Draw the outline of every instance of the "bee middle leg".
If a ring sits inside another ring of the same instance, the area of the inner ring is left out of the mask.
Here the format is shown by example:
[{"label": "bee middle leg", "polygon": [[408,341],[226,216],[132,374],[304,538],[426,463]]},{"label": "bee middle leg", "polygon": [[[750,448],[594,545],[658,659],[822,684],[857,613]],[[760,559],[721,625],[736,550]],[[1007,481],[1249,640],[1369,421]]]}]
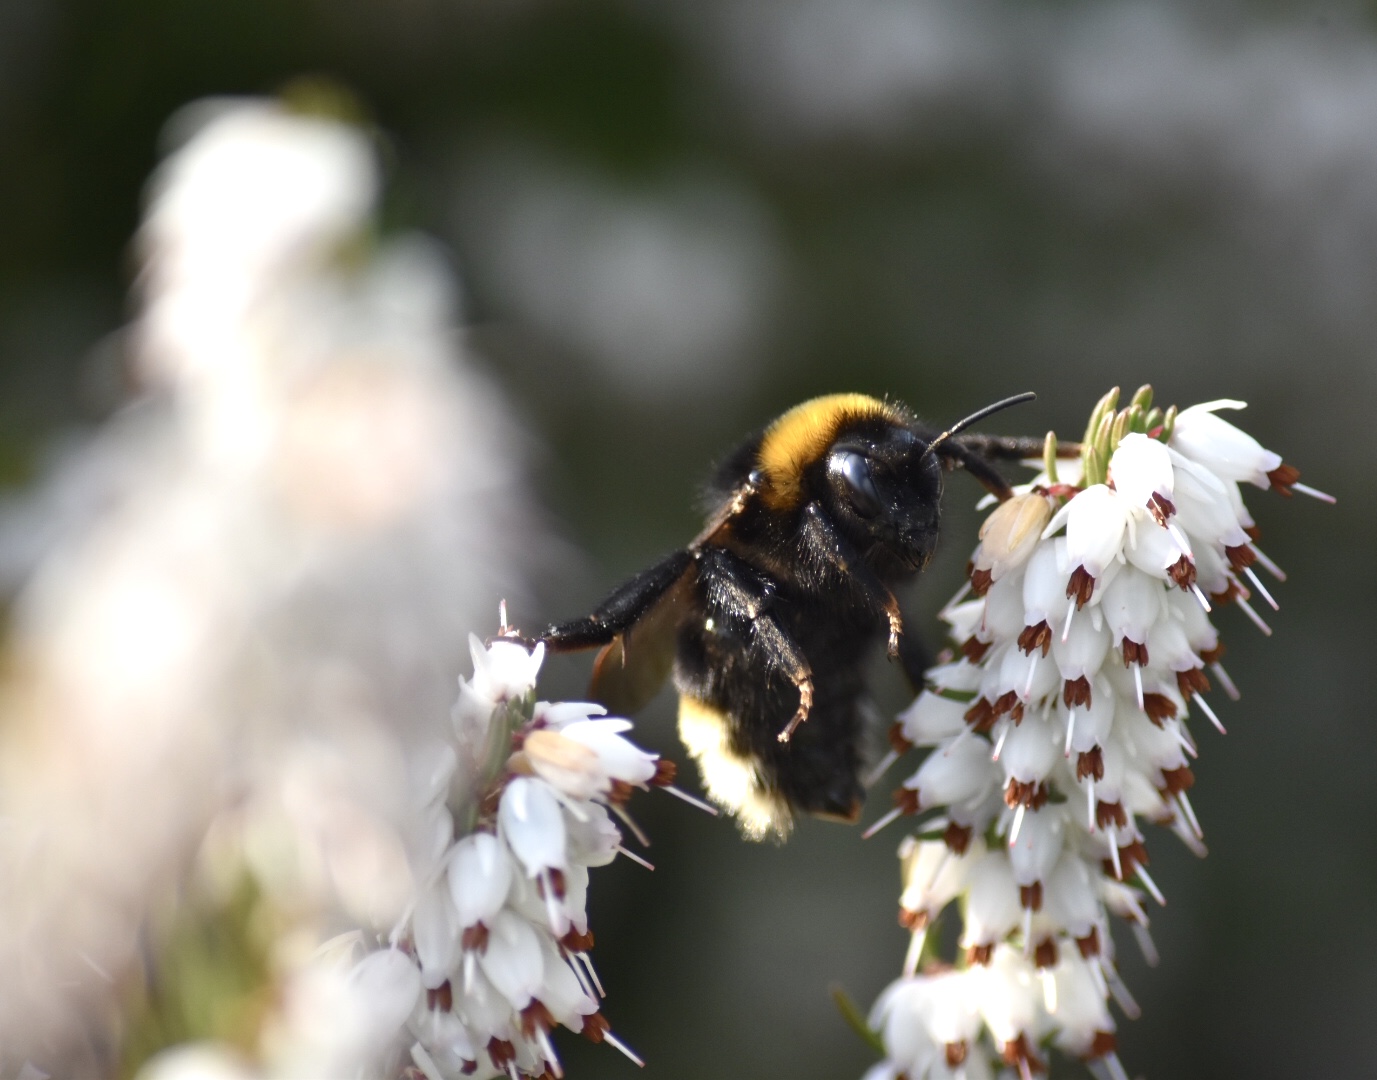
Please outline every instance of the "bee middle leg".
[{"label": "bee middle leg", "polygon": [[780,622],[768,609],[774,584],[744,559],[725,549],[707,546],[700,554],[700,579],[704,584],[704,598],[708,616],[722,623],[724,629],[739,635],[761,654],[769,666],[782,672],[792,681],[799,695],[798,706],[792,718],[778,734],[779,742],[789,742],[797,727],[807,719],[813,703],[814,691],[811,669],[801,649]]}]

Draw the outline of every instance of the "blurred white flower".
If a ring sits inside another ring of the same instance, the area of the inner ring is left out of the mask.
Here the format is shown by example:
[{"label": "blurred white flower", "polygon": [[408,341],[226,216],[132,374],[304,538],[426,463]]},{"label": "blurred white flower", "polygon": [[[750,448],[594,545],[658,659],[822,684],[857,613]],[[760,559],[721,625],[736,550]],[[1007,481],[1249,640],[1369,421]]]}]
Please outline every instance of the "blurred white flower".
[{"label": "blurred white flower", "polygon": [[487,624],[500,596],[518,596],[538,538],[521,481],[521,439],[500,399],[456,351],[456,286],[434,244],[415,236],[377,242],[369,215],[379,182],[368,136],[349,123],[297,114],[275,102],[224,100],[197,105],[173,121],[183,139],[150,183],[148,215],[139,236],[141,307],[127,334],[143,394],[59,462],[46,486],[0,513],[0,561],[13,595],[0,729],[0,961],[13,976],[0,1007],[0,1046],[64,1076],[110,1072],[88,1056],[117,1045],[115,1000],[144,967],[144,937],[196,874],[223,882],[248,873],[288,924],[265,961],[284,986],[284,1015],[260,1051],[297,1074],[337,1073],[352,1014],[342,1004],[364,988],[303,971],[312,949],[344,925],[390,928],[433,874],[455,828],[443,800],[460,765],[447,721],[449,680],[471,626]]}]

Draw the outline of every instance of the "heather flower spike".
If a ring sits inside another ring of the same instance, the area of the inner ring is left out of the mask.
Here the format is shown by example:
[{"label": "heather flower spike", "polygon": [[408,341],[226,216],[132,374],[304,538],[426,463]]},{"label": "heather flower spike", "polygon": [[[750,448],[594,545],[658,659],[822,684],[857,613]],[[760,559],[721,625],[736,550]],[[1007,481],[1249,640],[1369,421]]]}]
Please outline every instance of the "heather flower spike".
[{"label": "heather flower spike", "polygon": [[504,610],[501,635],[487,645],[471,639],[475,675],[463,681],[454,714],[456,745],[424,794],[450,809],[461,836],[451,828],[429,874],[420,874],[408,917],[394,930],[389,947],[369,953],[354,967],[350,978],[376,1029],[373,1045],[390,1046],[395,1069],[437,1080],[563,1076],[550,1032],[558,1026],[613,1045],[639,1066],[642,1060],[612,1034],[599,1006],[604,993],[589,955],[593,942],[586,911],[589,870],[622,854],[649,866],[625,848],[615,815],[625,820],[625,803],[636,788],[671,787],[674,767],[626,739],[631,724],[592,704],[535,702],[534,687],[544,648],[527,646],[507,627]]},{"label": "heather flower spike", "polygon": [[[1115,968],[1111,915],[1128,923],[1150,963],[1156,961],[1144,901],[1166,902],[1147,869],[1146,824],[1168,827],[1197,855],[1205,854],[1202,829],[1189,798],[1198,746],[1187,725],[1197,714],[1224,731],[1206,696],[1213,676],[1231,699],[1239,695],[1220,662],[1223,649],[1211,615],[1233,604],[1265,633],[1271,633],[1250,602],[1255,595],[1277,608],[1253,566],[1285,578],[1257,546],[1258,531],[1238,491],[1240,483],[1334,500],[1298,482],[1299,471],[1216,414],[1243,404],[1221,400],[1182,410],[1156,408],[1146,385],[1120,410],[1117,388],[1095,405],[1076,462],[1057,461],[1055,436],[1048,434],[1041,474],[990,513],[971,563],[973,601],[958,595],[942,612],[961,651],[928,673],[928,686],[894,726],[895,755],[916,746],[931,749],[868,836],[902,815],[931,814],[900,846],[904,882],[899,919],[913,935],[900,978],[881,994],[868,1021],[887,1054],[866,1080],[939,1080],[1045,1073],[1052,1050],[1081,1059],[1098,1080],[1127,1080],[1118,1056],[1111,1000],[1130,1018],[1139,1011]],[[929,963],[930,929],[955,901],[961,913],[960,956]]]}]

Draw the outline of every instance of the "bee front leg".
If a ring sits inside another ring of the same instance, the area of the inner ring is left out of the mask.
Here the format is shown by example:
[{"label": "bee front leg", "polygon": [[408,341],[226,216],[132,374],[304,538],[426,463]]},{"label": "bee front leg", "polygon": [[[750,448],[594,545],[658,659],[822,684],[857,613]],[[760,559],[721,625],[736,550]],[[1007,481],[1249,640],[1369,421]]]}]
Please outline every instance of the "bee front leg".
[{"label": "bee front leg", "polygon": [[710,617],[750,641],[752,647],[761,653],[771,668],[781,671],[792,681],[799,695],[799,703],[794,715],[778,735],[779,742],[789,742],[799,725],[807,719],[812,707],[814,692],[811,669],[801,649],[768,609],[774,584],[756,568],[730,551],[708,546],[700,553],[700,580],[705,583],[705,606]]},{"label": "bee front leg", "polygon": [[809,502],[804,510],[804,534],[815,557],[861,592],[873,607],[883,611],[888,623],[887,654],[892,661],[900,656],[900,638],[903,633],[903,622],[898,602],[890,589],[881,582],[849,541],[838,532],[817,502]]},{"label": "bee front leg", "polygon": [[566,652],[606,645],[629,630],[649,613],[682,579],[694,561],[693,554],[686,549],[673,553],[618,587],[589,616],[550,626],[540,637],[552,652]]}]

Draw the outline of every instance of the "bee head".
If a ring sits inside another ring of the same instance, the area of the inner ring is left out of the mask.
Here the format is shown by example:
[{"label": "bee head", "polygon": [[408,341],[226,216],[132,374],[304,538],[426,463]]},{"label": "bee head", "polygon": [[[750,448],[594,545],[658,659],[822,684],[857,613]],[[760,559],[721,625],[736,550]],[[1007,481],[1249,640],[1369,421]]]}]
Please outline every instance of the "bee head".
[{"label": "bee head", "polygon": [[888,420],[880,423],[870,421],[840,435],[829,447],[822,464],[824,468],[822,503],[833,522],[877,570],[920,571],[930,559],[937,543],[943,470],[937,457],[925,453],[928,444],[906,425]]}]

